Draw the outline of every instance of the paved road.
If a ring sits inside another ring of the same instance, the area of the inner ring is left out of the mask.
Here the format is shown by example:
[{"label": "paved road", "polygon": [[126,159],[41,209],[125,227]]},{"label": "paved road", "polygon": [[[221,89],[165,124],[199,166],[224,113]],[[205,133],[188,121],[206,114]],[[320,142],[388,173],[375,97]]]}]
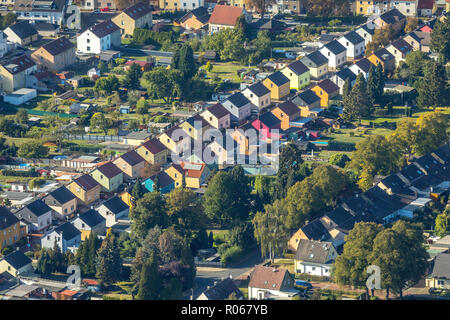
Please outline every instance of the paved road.
[{"label": "paved road", "polygon": [[232,278],[236,278],[244,273],[249,272],[254,266],[263,262],[263,260],[261,257],[259,249],[252,252],[247,256],[245,260],[235,266],[228,268],[197,267],[196,284],[196,288],[194,291],[194,298],[198,297],[208,286],[212,286],[214,282],[223,279],[227,277],[232,276]]}]

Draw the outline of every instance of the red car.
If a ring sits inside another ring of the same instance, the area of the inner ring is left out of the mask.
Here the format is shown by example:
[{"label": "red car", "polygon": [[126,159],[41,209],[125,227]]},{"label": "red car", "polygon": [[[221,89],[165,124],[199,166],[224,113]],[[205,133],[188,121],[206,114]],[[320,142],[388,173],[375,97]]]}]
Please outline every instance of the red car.
[{"label": "red car", "polygon": [[100,11],[104,12],[108,12],[109,11],[109,7],[104,7],[106,8],[101,8]]}]

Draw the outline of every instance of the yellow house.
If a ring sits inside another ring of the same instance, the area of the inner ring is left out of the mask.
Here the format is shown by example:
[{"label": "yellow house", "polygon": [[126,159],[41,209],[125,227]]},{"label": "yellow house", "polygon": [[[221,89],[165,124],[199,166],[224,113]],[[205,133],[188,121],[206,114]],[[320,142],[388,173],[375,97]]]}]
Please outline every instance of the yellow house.
[{"label": "yellow house", "polygon": [[288,249],[295,253],[297,251],[300,240],[304,239],[305,240],[321,240],[330,238],[330,234],[324,226],[319,219],[315,219],[301,228],[292,236],[288,242]]},{"label": "yellow house", "polygon": [[4,206],[0,206],[0,251],[4,248],[12,245],[18,241],[25,235],[21,232],[20,223],[19,219],[13,214],[11,212],[8,208]]},{"label": "yellow house", "polygon": [[285,97],[289,95],[290,91],[290,80],[284,74],[279,71],[277,71],[263,80],[263,85],[271,91],[270,95],[271,99],[276,100],[280,100]]},{"label": "yellow house", "polygon": [[209,127],[209,123],[199,115],[198,114],[194,116],[189,118],[185,121],[179,125],[192,139],[198,140],[198,139],[202,140],[203,136],[203,134],[208,127]]},{"label": "yellow house", "polygon": [[97,210],[91,209],[79,215],[73,220],[72,224],[81,232],[81,240],[83,241],[87,239],[93,232],[97,235],[101,235],[105,234],[106,228],[106,220]]},{"label": "yellow house", "polygon": [[154,138],[145,142],[134,150],[149,163],[153,165],[161,165],[167,163],[168,150],[165,145],[162,144],[158,139]]},{"label": "yellow house", "polygon": [[200,164],[182,162],[180,164],[184,171],[185,177],[186,187],[194,189],[200,188],[202,184],[204,184],[211,173],[209,168],[204,163]]},{"label": "yellow house", "polygon": [[64,186],[59,187],[61,188],[56,189],[48,194],[43,200],[51,209],[58,213],[62,216],[66,216],[71,214],[75,212],[77,208],[77,197],[68,189]]},{"label": "yellow house", "polygon": [[179,154],[183,150],[187,150],[191,143],[191,140],[188,134],[183,129],[178,126],[174,126],[163,133],[158,137],[159,141],[168,149],[173,153]]},{"label": "yellow house", "polygon": [[121,170],[122,170],[125,175],[127,179],[134,179],[140,177],[142,177],[147,163],[135,150],[131,150],[117,158],[112,162]]},{"label": "yellow house", "polygon": [[159,3],[159,9],[164,10],[181,10],[180,1],[178,0],[160,0]]},{"label": "yellow house", "polygon": [[33,272],[32,264],[32,260],[28,257],[20,250],[15,250],[15,251],[7,255],[2,259],[0,259],[0,274],[7,272],[13,276],[22,275]]},{"label": "yellow house", "polygon": [[99,199],[100,197],[101,185],[93,178],[90,175],[86,174],[75,179],[66,186],[81,202],[85,204],[89,204]]},{"label": "yellow house", "polygon": [[118,195],[124,203],[125,202],[130,208],[131,209],[133,207],[132,198],[131,194],[127,191],[124,191]]},{"label": "yellow house", "polygon": [[370,13],[369,12],[369,8],[372,9],[374,1],[372,0],[356,0],[356,14],[367,15],[372,14]]},{"label": "yellow house", "polygon": [[258,138],[255,129],[251,123],[249,122],[237,128],[230,136],[238,143],[238,150],[241,155],[249,155],[256,151],[258,142]]},{"label": "yellow house", "polygon": [[322,107],[328,107],[329,103],[330,100],[334,97],[338,95],[339,95],[339,87],[333,82],[329,79],[325,79],[312,88],[310,89],[314,92],[319,96],[321,100],[320,105]]},{"label": "yellow house", "polygon": [[132,132],[130,133],[124,137],[124,144],[125,144],[136,147],[140,145],[151,138],[151,134],[146,132]]},{"label": "yellow house", "polygon": [[290,89],[298,90],[309,85],[310,81],[310,72],[307,66],[304,65],[300,60],[296,60],[296,61],[284,67],[281,71],[290,81]]},{"label": "yellow house", "polygon": [[138,2],[138,3],[124,10],[118,15],[111,19],[121,30],[122,35],[127,35],[132,36],[135,28],[152,28],[152,10],[148,4],[142,2]]},{"label": "yellow house", "polygon": [[448,290],[450,290],[450,268],[448,267],[450,263],[450,253],[442,253],[437,255],[434,259],[434,263],[432,264],[431,271],[426,279],[426,286],[432,288],[438,288]]},{"label": "yellow house", "polygon": [[175,182],[175,188],[180,187],[182,186],[182,182],[184,173],[184,170],[180,165],[176,164],[172,164],[172,165],[165,170],[165,171]]}]

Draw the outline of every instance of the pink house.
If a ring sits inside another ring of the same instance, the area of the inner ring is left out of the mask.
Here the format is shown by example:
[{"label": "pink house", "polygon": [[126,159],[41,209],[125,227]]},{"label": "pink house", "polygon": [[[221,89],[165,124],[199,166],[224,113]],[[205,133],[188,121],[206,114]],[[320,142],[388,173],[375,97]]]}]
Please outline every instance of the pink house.
[{"label": "pink house", "polygon": [[281,121],[270,112],[266,112],[258,117],[258,119],[257,119],[252,122],[252,126],[257,130],[260,132],[261,138],[263,140],[265,140],[276,137],[278,138],[282,137],[280,133],[277,134],[273,132],[270,131],[273,130],[277,130],[281,131]]}]

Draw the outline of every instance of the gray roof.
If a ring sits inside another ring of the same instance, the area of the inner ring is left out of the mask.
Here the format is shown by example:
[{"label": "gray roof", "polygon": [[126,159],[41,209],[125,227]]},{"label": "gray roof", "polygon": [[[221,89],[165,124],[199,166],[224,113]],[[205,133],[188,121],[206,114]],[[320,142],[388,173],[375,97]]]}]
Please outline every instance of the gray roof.
[{"label": "gray roof", "polygon": [[250,103],[250,99],[249,101],[241,92],[238,92],[234,94],[227,99],[230,102],[235,106],[238,108],[242,107]]},{"label": "gray roof", "polygon": [[450,279],[450,254],[446,253],[443,253],[438,255],[435,259],[434,264],[432,268],[431,277],[436,278],[446,279]]},{"label": "gray roof", "polygon": [[261,97],[271,92],[270,91],[270,90],[263,85],[262,82],[258,82],[248,87],[249,90],[254,94],[259,97]]},{"label": "gray roof", "polygon": [[105,221],[105,218],[98,213],[98,211],[91,209],[82,214],[79,215],[79,218],[87,225],[92,228],[96,226]]},{"label": "gray roof", "polygon": [[148,138],[151,137],[151,134],[147,132],[144,132],[134,131],[125,136],[126,139],[130,139],[143,140]]},{"label": "gray roof", "polygon": [[308,89],[304,91],[295,96],[292,100],[292,102],[296,104],[298,106],[308,106],[320,100],[320,98],[315,92],[310,89]]},{"label": "gray roof", "polygon": [[76,198],[74,194],[64,186],[61,186],[61,187],[55,190],[50,193],[44,198],[44,202],[51,205],[53,203],[49,203],[48,200],[54,200],[60,205],[62,205]]},{"label": "gray roof", "polygon": [[326,48],[334,54],[336,55],[342,52],[346,51],[346,48],[340,43],[336,40],[334,40],[328,43],[324,46]]},{"label": "gray roof", "polygon": [[27,265],[32,263],[31,259],[25,255],[22,251],[18,250],[15,250],[15,251],[4,257],[3,259],[15,269],[17,270]]},{"label": "gray roof", "polygon": [[242,293],[235,284],[231,278],[226,278],[215,285],[209,288],[202,293],[209,299],[207,300],[227,300],[229,296],[233,293],[235,293],[237,299],[243,298],[243,294]]},{"label": "gray roof", "polygon": [[281,71],[278,71],[268,76],[268,80],[269,79],[278,86],[280,86],[290,81]]},{"label": "gray roof", "polygon": [[300,60],[308,59],[313,63],[315,64],[315,67],[323,65],[328,63],[328,59],[319,51],[317,50],[309,54],[305,57]]},{"label": "gray roof", "polygon": [[30,203],[15,213],[15,215],[17,218],[25,220],[26,222],[33,223],[37,222],[37,218],[41,216],[46,213],[50,212],[51,208],[40,199],[38,199]]},{"label": "gray roof", "polygon": [[119,198],[120,197],[115,196],[114,197],[104,202],[102,205],[109,209],[112,213],[117,214],[127,209],[129,209],[128,205]]},{"label": "gray roof", "polygon": [[66,240],[70,240],[82,234],[81,233],[81,232],[73,226],[70,222],[67,222],[63,224],[54,229],[58,234],[61,234],[62,238]]},{"label": "gray roof", "polygon": [[22,20],[9,27],[20,39],[25,39],[37,34],[38,33],[34,27],[30,24],[28,20]]},{"label": "gray roof", "polygon": [[295,259],[304,261],[308,262],[324,264],[329,263],[328,257],[333,245],[331,242],[325,242],[310,240],[301,239],[298,245],[297,251],[295,255]]},{"label": "gray roof", "polygon": [[343,80],[349,79],[350,81],[351,82],[357,78],[357,75],[350,70],[349,68],[345,68],[336,73],[336,76],[342,79]]},{"label": "gray roof", "polygon": [[352,31],[342,36],[346,39],[351,43],[355,45],[359,43],[360,43],[364,42],[364,38],[362,38],[359,34],[354,31]]}]

